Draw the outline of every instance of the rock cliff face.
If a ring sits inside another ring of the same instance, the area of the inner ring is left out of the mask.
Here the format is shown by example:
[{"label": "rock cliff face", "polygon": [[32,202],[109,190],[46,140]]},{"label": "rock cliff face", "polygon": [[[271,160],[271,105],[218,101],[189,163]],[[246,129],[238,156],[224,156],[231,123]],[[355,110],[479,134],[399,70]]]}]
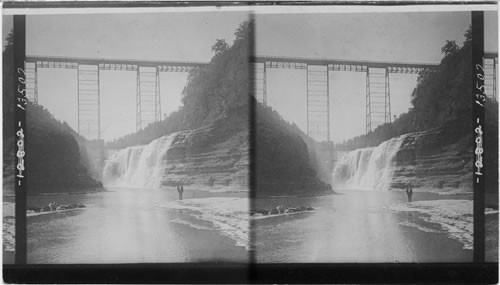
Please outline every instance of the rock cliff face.
[{"label": "rock cliff face", "polygon": [[295,128],[292,128],[290,124],[282,119],[277,113],[268,107],[264,107],[259,104],[256,109],[255,158],[255,190],[251,193],[257,197],[294,195],[303,196],[333,193],[331,186],[318,178],[317,172],[314,168],[310,152],[307,145]]},{"label": "rock cliff face", "polygon": [[29,194],[48,192],[70,192],[86,190],[97,190],[101,188],[103,184],[91,177],[89,169],[88,158],[86,153],[82,146],[84,139],[80,137],[66,124],[58,121],[45,109],[42,106],[29,103],[28,108],[26,121],[28,138],[26,147],[29,159],[27,159],[27,178],[29,182],[27,190]]},{"label": "rock cliff face", "polygon": [[103,178],[106,186],[127,186],[143,188],[159,188],[167,186],[175,186],[180,182],[185,186],[199,189],[243,191],[248,191],[249,143],[247,111],[233,111],[227,115],[204,127],[193,130],[179,132],[168,135],[153,141],[149,145],[130,147],[119,150],[109,157],[104,168]]},{"label": "rock cliff face", "polygon": [[177,133],[173,139],[172,143],[166,155],[167,162],[161,182],[161,186],[175,186],[180,180],[185,185],[195,185],[200,187],[221,188],[228,188],[234,190],[248,190],[249,147],[248,122],[245,116],[234,114],[218,120],[214,123],[199,129]]},{"label": "rock cliff face", "polygon": [[471,129],[466,125],[461,127],[466,131],[457,132],[457,128],[448,126],[423,132],[413,133],[406,136],[401,145],[400,149],[395,156],[396,164],[391,185],[394,188],[405,188],[409,182],[413,188],[429,191],[446,192],[472,192],[472,174],[473,170],[472,166],[473,150]]},{"label": "rock cliff face", "polygon": [[460,193],[472,192],[473,150],[470,118],[464,118],[460,120],[455,120],[447,123],[443,126],[431,130],[406,134],[384,142],[376,147],[359,149],[346,153],[335,167],[334,172],[334,184],[341,188],[377,190],[404,189],[409,185],[414,189],[422,191]]}]

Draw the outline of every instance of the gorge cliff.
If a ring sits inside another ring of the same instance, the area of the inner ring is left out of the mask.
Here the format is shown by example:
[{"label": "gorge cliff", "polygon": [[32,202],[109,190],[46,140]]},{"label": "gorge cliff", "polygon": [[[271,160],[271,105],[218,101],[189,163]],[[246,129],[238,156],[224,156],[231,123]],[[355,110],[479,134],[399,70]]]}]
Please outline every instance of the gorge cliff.
[{"label": "gorge cliff", "polygon": [[391,185],[394,188],[405,188],[409,183],[415,189],[421,189],[426,191],[441,192],[455,192],[459,193],[472,192],[473,156],[473,142],[470,118],[464,118],[460,120],[449,122],[438,128],[406,135],[395,158],[396,165]]},{"label": "gorge cliff", "polygon": [[439,127],[424,131],[409,133],[388,140],[375,147],[363,148],[348,152],[344,155],[336,166],[334,172],[334,180],[336,184],[348,188],[364,188],[378,190],[405,189],[409,186],[419,191],[425,191],[447,193],[472,193],[472,173],[473,145],[470,119],[463,115],[460,119],[452,120]]},{"label": "gorge cliff", "polygon": [[196,189],[242,191],[248,191],[249,170],[248,109],[239,109],[228,113],[214,122],[203,127],[191,130],[177,132],[157,139],[146,145],[130,147],[119,150],[108,158],[104,170],[104,181],[106,185],[161,188],[167,186],[175,186],[179,183]]},{"label": "gorge cliff", "polygon": [[255,120],[255,151],[254,155],[255,163],[255,188],[253,192],[255,197],[274,196],[283,196],[292,195],[303,196],[333,193],[331,186],[320,179],[315,168],[313,151],[309,149],[307,144],[301,136],[297,128],[293,128],[289,123],[282,119],[280,115],[269,107],[264,106],[259,103],[255,103],[256,107]]}]

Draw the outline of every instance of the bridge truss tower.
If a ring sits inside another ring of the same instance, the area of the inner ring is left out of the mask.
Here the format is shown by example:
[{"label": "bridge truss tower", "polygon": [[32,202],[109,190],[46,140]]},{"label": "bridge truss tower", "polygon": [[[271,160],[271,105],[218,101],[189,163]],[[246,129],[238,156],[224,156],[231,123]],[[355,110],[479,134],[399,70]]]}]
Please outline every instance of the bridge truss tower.
[{"label": "bridge truss tower", "polygon": [[26,88],[26,95],[29,101],[33,102],[34,104],[38,104],[38,97],[37,90],[38,92],[37,83],[37,63],[35,62],[26,62],[25,64]]},{"label": "bridge truss tower", "polygon": [[491,98],[495,101],[497,101],[497,77],[498,57],[496,54],[485,54],[483,59],[484,75],[485,93],[487,97]]},{"label": "bridge truss tower", "polygon": [[100,71],[98,65],[78,65],[78,133],[80,134],[88,139],[101,139],[101,119],[100,96]]},{"label": "bridge truss tower", "polygon": [[136,131],[141,129],[150,124],[161,120],[161,106],[159,90],[158,86],[159,82],[158,77],[158,68],[148,67],[139,67],[137,70],[137,98],[136,107]]},{"label": "bridge truss tower", "polygon": [[329,86],[329,73],[328,66],[314,65],[308,65],[307,68],[307,126],[307,134],[313,138],[320,140],[330,141],[330,121]]},{"label": "bridge truss tower", "polygon": [[266,82],[267,75],[266,74],[266,63],[252,63],[251,82],[252,83],[251,88],[251,92],[259,102],[261,102],[265,105],[267,105]]},{"label": "bridge truss tower", "polygon": [[192,68],[203,68],[207,63],[156,61],[114,60],[83,58],[37,57],[26,57],[25,64],[27,97],[33,103],[38,105],[38,72],[40,68],[51,69],[72,69],[77,71],[77,125],[78,133],[89,139],[101,139],[101,109],[100,76],[101,70],[124,71],[137,72],[136,86],[136,130],[140,130],[149,124],[161,120],[160,81],[160,72],[189,72]]},{"label": "bridge truss tower", "polygon": [[307,134],[318,141],[331,141],[330,114],[330,84],[329,76],[331,71],[356,72],[362,72],[366,74],[366,134],[383,124],[391,123],[391,102],[390,73],[411,74],[417,74],[422,70],[435,68],[436,64],[421,64],[365,61],[357,61],[326,59],[318,59],[275,57],[253,57],[252,61],[253,67],[252,79],[253,87],[252,91],[257,100],[266,105],[268,104],[267,91],[267,82],[266,73],[268,68],[295,69],[303,69],[306,73],[306,88],[307,104],[306,108],[307,118]]},{"label": "bridge truss tower", "polygon": [[389,82],[389,71],[385,68],[367,68],[366,77],[366,133],[367,133],[373,130],[377,127],[386,123],[390,123],[391,121],[390,89]]},{"label": "bridge truss tower", "polygon": [[267,69],[293,69],[304,70],[306,74],[306,87],[307,104],[306,108],[307,118],[307,128],[306,133],[319,141],[330,141],[330,112],[329,89],[329,67],[326,65],[321,65],[307,64],[302,62],[286,61],[276,61],[271,60],[260,62],[253,62],[252,83],[252,91],[257,100],[266,106],[268,104],[267,95]]}]

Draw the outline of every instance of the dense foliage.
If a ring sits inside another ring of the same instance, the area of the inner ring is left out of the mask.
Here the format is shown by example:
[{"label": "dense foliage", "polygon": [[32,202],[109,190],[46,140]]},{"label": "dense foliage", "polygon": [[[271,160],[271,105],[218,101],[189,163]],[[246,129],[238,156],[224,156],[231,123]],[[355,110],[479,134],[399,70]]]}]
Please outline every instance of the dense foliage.
[{"label": "dense foliage", "polygon": [[498,194],[499,173],[498,172],[499,167],[498,162],[499,151],[498,146],[498,137],[499,139],[498,130],[498,102],[488,99],[487,98],[485,106],[485,122],[486,120],[485,129],[484,158],[485,179],[486,191],[492,193]]},{"label": "dense foliage", "polygon": [[81,188],[94,187],[100,187],[99,183],[90,178],[88,157],[86,153],[85,147],[81,147],[78,140],[84,140],[65,122],[61,122],[54,118],[46,109],[39,105],[28,103],[26,123],[27,123],[27,166],[29,186],[28,192],[37,192],[70,191]]},{"label": "dense foliage", "polygon": [[3,97],[3,143],[3,182],[4,194],[8,191],[13,193],[14,183],[13,179],[15,171],[15,161],[14,146],[15,142],[14,137],[14,98],[13,89],[14,79],[13,74],[14,68],[13,55],[14,57],[13,48],[13,34],[11,31],[6,38],[7,43],[3,51],[3,91],[2,89]]},{"label": "dense foliage", "polygon": [[[6,38],[6,45],[3,51],[3,89],[2,91],[4,95],[2,101],[3,99],[3,135],[4,141],[13,134],[14,126],[14,94],[12,93],[13,89],[14,79],[14,61],[13,38],[13,32],[11,31]],[[7,94],[11,94],[11,96],[6,96]]]},{"label": "dense foliage", "polygon": [[[61,122],[54,118],[50,112],[41,106],[29,102],[26,109],[26,144],[26,166],[28,185],[28,192],[55,191],[71,186],[69,190],[77,188],[100,186],[100,184],[91,178],[89,174],[90,162],[85,147],[85,139],[77,134],[67,123]],[[15,162],[14,97],[14,75],[13,32],[7,36],[7,43],[3,51],[3,62],[4,66],[3,79],[3,137],[4,141],[3,150],[3,167],[4,187],[9,189],[13,188],[13,179]]]},{"label": "dense foliage", "polygon": [[229,46],[224,40],[218,39],[212,47],[214,55],[207,67],[194,69],[189,72],[187,84],[183,91],[182,105],[178,111],[172,113],[162,121],[151,124],[143,129],[110,142],[108,147],[121,148],[136,145],[146,144],[159,137],[178,131],[197,128],[213,122],[222,117],[230,111],[248,105],[249,76],[248,67],[251,22],[242,22],[236,31],[233,45]]},{"label": "dense foliage", "polygon": [[[465,34],[464,46],[460,47],[453,41],[447,41],[441,50],[443,55],[440,65],[434,70],[424,70],[419,73],[416,86],[411,95],[412,108],[406,113],[402,114],[390,124],[383,124],[370,133],[353,138],[338,145],[338,149],[347,150],[377,145],[386,140],[403,134],[431,129],[442,125],[446,122],[455,120],[462,116],[471,118],[471,102],[470,95],[472,91],[471,78],[471,58],[472,53],[471,38],[470,28]],[[456,130],[469,132],[471,128],[456,125]]]},{"label": "dense foliage", "polygon": [[255,177],[256,181],[255,196],[281,195],[286,194],[307,195],[331,192],[331,186],[319,180],[315,166],[315,158],[309,150],[315,147],[308,147],[306,136],[298,127],[287,122],[274,110],[259,103],[255,103],[256,107],[255,126]]}]

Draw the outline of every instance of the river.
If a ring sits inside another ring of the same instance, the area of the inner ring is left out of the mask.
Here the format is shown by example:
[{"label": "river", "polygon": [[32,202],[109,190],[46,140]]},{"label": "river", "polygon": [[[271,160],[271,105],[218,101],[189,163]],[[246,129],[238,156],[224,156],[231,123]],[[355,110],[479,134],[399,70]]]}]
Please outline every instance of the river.
[{"label": "river", "polygon": [[[252,219],[255,241],[256,262],[467,262],[472,262],[471,238],[466,229],[457,234],[457,229],[447,228],[445,223],[440,224],[439,210],[432,212],[427,204],[441,204],[443,209],[462,204],[472,205],[472,195],[451,195],[447,196],[424,192],[415,192],[413,196],[414,203],[406,203],[406,194],[401,191],[357,191],[352,189],[341,191],[336,195],[309,197],[289,197],[256,199],[253,206],[256,209],[269,209],[282,204],[290,207],[311,206],[316,209],[311,212],[296,213],[279,216],[259,216]],[[466,221],[464,225],[472,230],[472,222]],[[430,217],[434,217],[434,222],[425,221]],[[416,205],[414,209],[408,206],[412,204]],[[433,210],[441,208],[437,205]]]},{"label": "river", "polygon": [[[185,190],[184,201],[177,201],[176,189],[148,189],[115,187],[108,191],[79,194],[61,194],[29,196],[28,206],[43,206],[55,201],[62,204],[81,203],[87,206],[83,209],[57,212],[45,214],[33,213],[28,215],[27,225],[28,233],[28,263],[128,263],[161,262],[225,261],[246,262],[248,257],[248,244],[246,228],[248,223],[247,214],[241,206],[249,204],[245,193],[210,193],[206,191]],[[230,217],[226,217],[228,211],[234,214]],[[240,212],[234,211],[239,206]]]}]

